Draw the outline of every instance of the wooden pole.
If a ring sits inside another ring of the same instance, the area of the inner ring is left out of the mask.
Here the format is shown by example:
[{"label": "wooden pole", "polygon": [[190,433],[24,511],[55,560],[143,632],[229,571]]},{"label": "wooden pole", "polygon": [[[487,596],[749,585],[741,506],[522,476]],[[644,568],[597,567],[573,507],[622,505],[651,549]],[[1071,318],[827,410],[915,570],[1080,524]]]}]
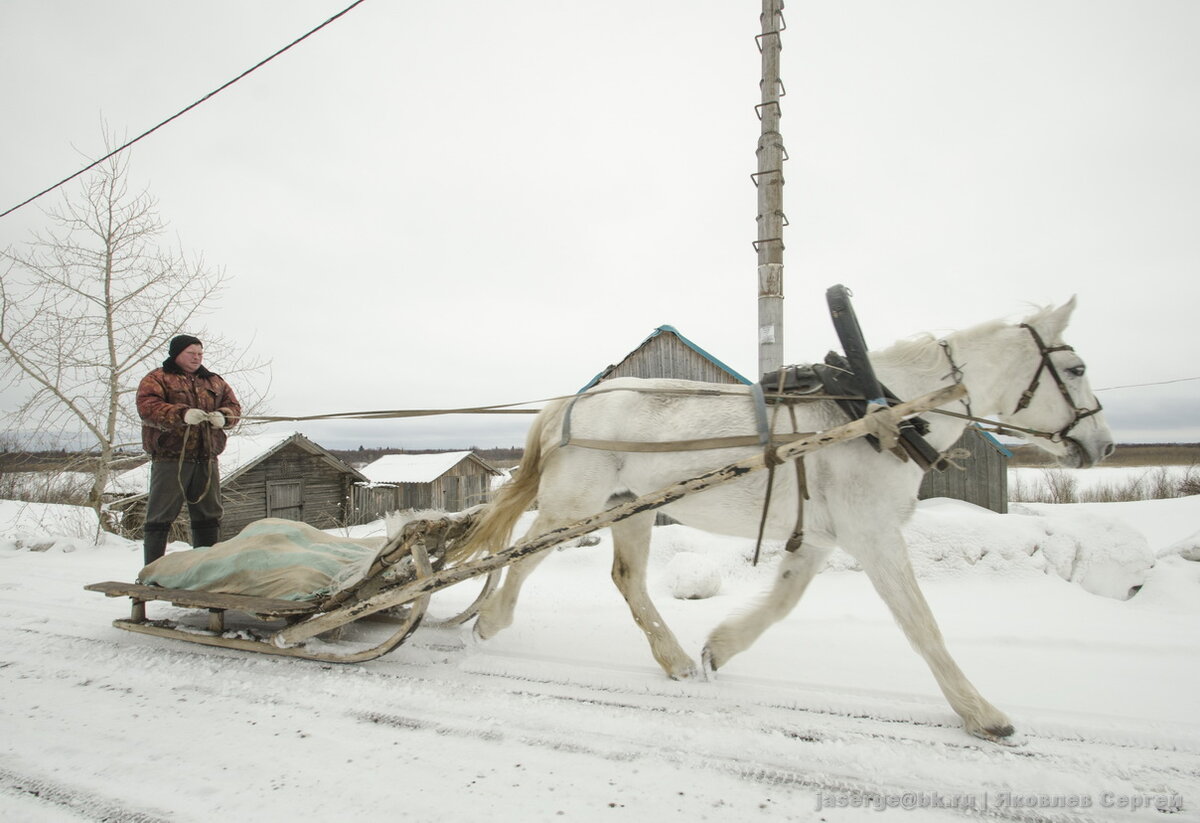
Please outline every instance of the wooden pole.
[{"label": "wooden pole", "polygon": [[783,366],[783,233],[784,219],[782,190],[784,183],[782,167],[785,155],[780,129],[780,99],[781,94],[780,61],[783,0],[762,0],[761,33],[756,39],[761,53],[762,77],[760,81],[761,101],[756,110],[761,122],[761,130],[757,150],[757,171],[754,177],[758,191],[757,240],[755,244],[758,257],[758,292],[759,374],[773,373]]}]

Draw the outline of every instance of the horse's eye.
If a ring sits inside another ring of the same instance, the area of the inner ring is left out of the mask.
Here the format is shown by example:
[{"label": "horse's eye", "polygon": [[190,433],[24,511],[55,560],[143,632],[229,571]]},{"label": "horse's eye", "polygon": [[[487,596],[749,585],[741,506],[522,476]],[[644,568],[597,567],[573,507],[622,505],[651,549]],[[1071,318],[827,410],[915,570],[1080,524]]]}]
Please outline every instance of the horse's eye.
[{"label": "horse's eye", "polygon": [[1078,378],[1079,377],[1083,377],[1086,371],[1086,367],[1083,364],[1067,369],[1068,374]]}]

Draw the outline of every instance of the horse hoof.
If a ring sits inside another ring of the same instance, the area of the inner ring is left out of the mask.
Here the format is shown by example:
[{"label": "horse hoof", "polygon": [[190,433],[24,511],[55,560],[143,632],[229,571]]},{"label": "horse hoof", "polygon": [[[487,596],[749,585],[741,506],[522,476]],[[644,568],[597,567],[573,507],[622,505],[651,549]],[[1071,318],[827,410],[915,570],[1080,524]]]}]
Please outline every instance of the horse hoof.
[{"label": "horse hoof", "polygon": [[1018,738],[1014,736],[1015,730],[1011,724],[1005,723],[1006,724],[985,728],[970,729],[971,734],[981,739],[991,742],[1009,745],[1015,745],[1019,742]]},{"label": "horse hoof", "polygon": [[465,648],[469,649],[478,645],[482,642],[482,638],[478,634],[475,626],[463,626],[459,632],[459,638]]},{"label": "horse hoof", "polygon": [[669,664],[665,661],[660,660],[659,662],[664,671],[671,680],[678,681],[689,681],[703,678],[702,670],[696,663],[689,658],[685,656],[673,664]]}]

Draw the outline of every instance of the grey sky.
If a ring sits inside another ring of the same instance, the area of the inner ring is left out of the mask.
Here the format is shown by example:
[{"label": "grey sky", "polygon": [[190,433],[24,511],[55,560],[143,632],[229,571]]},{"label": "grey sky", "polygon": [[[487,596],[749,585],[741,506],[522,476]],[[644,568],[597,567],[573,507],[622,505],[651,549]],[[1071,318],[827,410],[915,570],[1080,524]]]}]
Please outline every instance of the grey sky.
[{"label": "grey sky", "polygon": [[[232,286],[206,325],[273,360],[273,411],[282,414],[503,403],[573,392],[664,323],[673,326],[737,370],[754,376],[756,366],[755,191],[758,0],[369,2],[138,146],[132,153],[133,181],[149,186],[182,245],[227,270]],[[839,281],[851,287],[869,344],[876,347],[920,331],[942,331],[1080,296],[1069,340],[1087,359],[1097,388],[1195,377],[1200,251],[1200,5],[1190,0],[905,0],[789,2],[785,10],[783,130],[786,147],[785,359],[816,360],[836,341],[824,309],[824,288]],[[300,0],[173,2],[6,0],[0,7],[0,70],[5,78],[0,208],[11,206],[101,153],[101,116],[121,135],[133,137],[349,4]],[[325,445],[484,446],[520,443],[527,419],[450,417],[387,423],[331,423],[300,427]],[[1200,440],[1200,380],[1101,393],[1118,440]],[[20,242],[42,217],[31,207],[0,221],[0,246]],[[209,366],[220,372],[221,351],[209,351]]]}]

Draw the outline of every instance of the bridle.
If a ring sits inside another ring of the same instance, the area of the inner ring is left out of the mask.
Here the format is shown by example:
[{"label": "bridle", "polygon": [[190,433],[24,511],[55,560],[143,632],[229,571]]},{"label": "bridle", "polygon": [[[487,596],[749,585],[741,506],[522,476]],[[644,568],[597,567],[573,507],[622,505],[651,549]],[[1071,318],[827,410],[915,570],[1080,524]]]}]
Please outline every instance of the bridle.
[{"label": "bridle", "polygon": [[1069,432],[1085,419],[1102,411],[1102,406],[1097,398],[1095,408],[1087,409],[1079,407],[1071,395],[1060,373],[1050,357],[1053,353],[1063,351],[1074,351],[1073,347],[1067,345],[1047,346],[1039,333],[1029,324],[1023,323],[1019,326],[1028,330],[1039,350],[1040,363],[1028,387],[1022,394],[1013,413],[1016,414],[1029,406],[1039,386],[1043,371],[1047,371],[1053,379],[1072,413],[1073,417],[1064,428],[1057,432],[1031,432],[1038,436],[1046,437],[1055,443],[1068,439]]},{"label": "bridle", "polygon": [[[969,403],[965,415],[937,409],[932,412],[996,426],[995,433],[1018,432],[1060,443],[1069,438],[1069,432],[1085,419],[1100,412],[1103,408],[1097,398],[1095,408],[1085,409],[1077,406],[1050,355],[1062,351],[1075,351],[1070,345],[1047,346],[1039,333],[1031,325],[1023,323],[1019,326],[1029,331],[1039,351],[1040,360],[1039,365],[1028,387],[1022,394],[1013,413],[1018,413],[1029,406],[1039,386],[1043,370],[1050,373],[1073,416],[1064,428],[1056,432],[1049,432],[976,417],[971,414]],[[954,361],[948,340],[938,341],[951,367],[951,372],[945,377],[953,379],[956,384],[963,382],[963,369]]]}]

